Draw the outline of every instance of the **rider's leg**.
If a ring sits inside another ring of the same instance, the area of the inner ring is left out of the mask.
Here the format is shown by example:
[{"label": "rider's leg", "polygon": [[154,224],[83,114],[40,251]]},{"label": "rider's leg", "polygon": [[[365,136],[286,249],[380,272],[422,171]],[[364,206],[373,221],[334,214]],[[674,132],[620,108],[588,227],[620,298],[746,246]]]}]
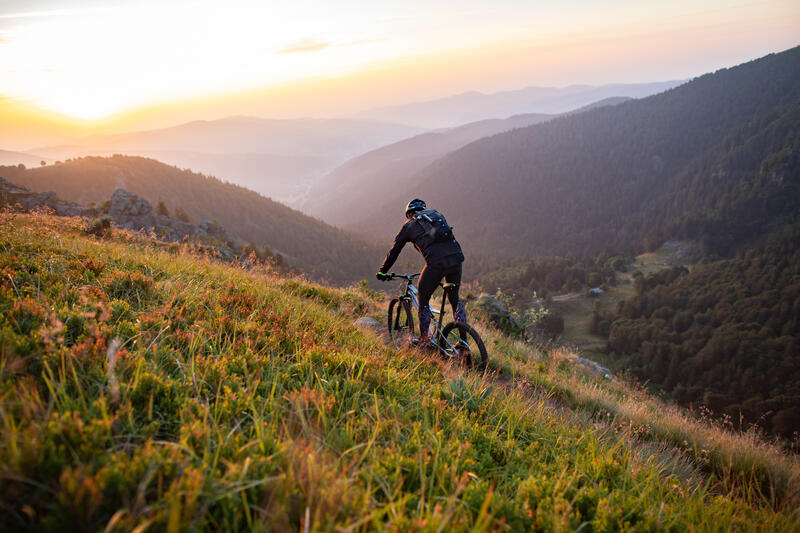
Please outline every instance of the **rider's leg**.
[{"label": "rider's leg", "polygon": [[422,271],[419,280],[418,292],[419,302],[419,310],[420,338],[424,340],[429,340],[429,326],[433,315],[429,307],[430,300],[432,295],[442,278],[443,273],[440,269],[426,265]]},{"label": "rider's leg", "polygon": [[462,265],[460,264],[455,267],[448,269],[445,273],[444,277],[446,282],[455,284],[455,287],[448,290],[448,299],[452,307],[454,319],[465,323],[467,322],[466,312],[465,309],[461,303],[459,297],[459,290],[462,272]]}]

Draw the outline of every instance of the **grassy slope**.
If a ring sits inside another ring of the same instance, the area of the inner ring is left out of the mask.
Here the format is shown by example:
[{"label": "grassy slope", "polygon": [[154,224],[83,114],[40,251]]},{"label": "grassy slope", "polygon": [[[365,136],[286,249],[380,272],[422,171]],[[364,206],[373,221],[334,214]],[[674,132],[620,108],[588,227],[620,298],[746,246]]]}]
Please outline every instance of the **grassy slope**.
[{"label": "grassy slope", "polygon": [[[0,464],[0,529],[56,530],[74,524],[89,530],[271,529],[422,530],[576,530],[661,530],[796,529],[798,463],[752,435],[738,436],[684,417],[680,412],[623,385],[596,381],[579,374],[558,353],[542,354],[483,329],[499,376],[476,376],[412,353],[389,350],[377,337],[351,327],[354,316],[382,313],[375,301],[359,289],[334,290],[223,265],[119,231],[101,241],[83,235],[78,220],[4,214],[0,223]],[[115,353],[112,339],[121,339],[123,345]]]}]

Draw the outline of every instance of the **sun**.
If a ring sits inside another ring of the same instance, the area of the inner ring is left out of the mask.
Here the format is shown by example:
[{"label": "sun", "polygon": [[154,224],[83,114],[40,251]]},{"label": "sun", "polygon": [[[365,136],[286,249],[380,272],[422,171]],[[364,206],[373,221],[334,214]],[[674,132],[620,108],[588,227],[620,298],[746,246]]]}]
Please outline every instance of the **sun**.
[{"label": "sun", "polygon": [[41,108],[84,121],[99,121],[126,110],[126,106],[122,102],[91,91],[87,91],[82,94],[78,93],[49,95],[36,101]]},{"label": "sun", "polygon": [[272,87],[304,78],[338,74],[376,59],[375,50],[384,45],[367,40],[357,47],[349,41],[363,37],[358,28],[329,28],[329,24],[282,14],[276,6],[249,2],[243,10],[209,4],[203,9],[187,9],[187,4],[166,2],[162,4],[125,5],[110,9],[87,9],[20,19],[18,26],[1,34],[0,86],[3,95],[24,100],[45,109],[84,120],[100,120],[115,114],[158,103],[226,94],[255,88]]}]

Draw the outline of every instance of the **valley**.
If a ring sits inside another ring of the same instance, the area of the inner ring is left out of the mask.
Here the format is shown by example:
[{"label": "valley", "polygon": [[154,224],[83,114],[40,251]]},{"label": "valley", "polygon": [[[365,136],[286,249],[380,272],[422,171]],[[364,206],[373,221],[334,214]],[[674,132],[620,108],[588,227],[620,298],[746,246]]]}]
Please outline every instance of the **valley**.
[{"label": "valley", "polygon": [[550,307],[564,318],[564,331],[561,337],[562,341],[597,360],[607,363],[607,359],[603,353],[607,345],[607,337],[591,332],[592,313],[595,308],[601,313],[613,313],[619,304],[635,296],[633,272],[640,272],[646,276],[656,273],[673,266],[691,266],[691,256],[687,256],[686,251],[693,248],[692,243],[678,242],[672,241],[653,252],[645,253],[635,257],[633,262],[626,266],[626,271],[617,273],[615,283],[611,285],[604,285],[600,294],[592,293],[590,288],[577,292],[552,296]]}]

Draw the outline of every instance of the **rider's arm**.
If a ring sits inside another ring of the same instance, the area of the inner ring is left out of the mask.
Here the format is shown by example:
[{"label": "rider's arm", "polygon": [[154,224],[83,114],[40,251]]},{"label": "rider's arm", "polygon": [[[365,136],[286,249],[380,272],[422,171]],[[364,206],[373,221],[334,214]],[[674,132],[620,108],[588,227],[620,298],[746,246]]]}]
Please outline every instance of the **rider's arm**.
[{"label": "rider's arm", "polygon": [[408,234],[408,224],[405,224],[401,229],[395,238],[393,246],[387,254],[383,263],[378,272],[388,273],[388,271],[396,261],[404,245],[410,240]]}]

